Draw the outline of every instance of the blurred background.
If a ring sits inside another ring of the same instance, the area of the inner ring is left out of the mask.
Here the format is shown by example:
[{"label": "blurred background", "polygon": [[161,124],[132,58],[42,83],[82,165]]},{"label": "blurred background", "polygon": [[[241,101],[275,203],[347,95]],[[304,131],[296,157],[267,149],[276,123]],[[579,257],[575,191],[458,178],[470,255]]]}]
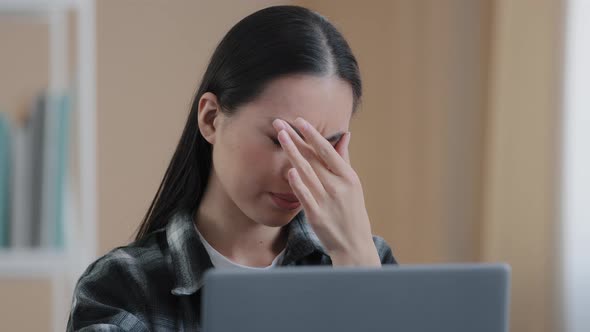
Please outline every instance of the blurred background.
[{"label": "blurred background", "polygon": [[102,0],[96,1],[0,0],[0,248],[0,322],[4,331],[55,331],[65,329],[75,279],[88,264],[113,248],[130,242],[158,187],[184,125],[194,93],[214,48],[230,27],[249,14],[268,5],[293,4],[309,7],[326,16],[346,37],[359,61],[365,89],[361,109],[352,122],[351,160],[362,181],[373,232],[388,240],[399,263],[506,262],[512,266],[511,331],[590,331],[590,321],[583,309],[590,304],[590,259],[583,254],[590,250],[590,177],[590,156],[584,144],[590,142],[590,105],[587,89],[590,84],[590,25],[583,20],[590,16],[590,0],[438,0],[336,1]]}]

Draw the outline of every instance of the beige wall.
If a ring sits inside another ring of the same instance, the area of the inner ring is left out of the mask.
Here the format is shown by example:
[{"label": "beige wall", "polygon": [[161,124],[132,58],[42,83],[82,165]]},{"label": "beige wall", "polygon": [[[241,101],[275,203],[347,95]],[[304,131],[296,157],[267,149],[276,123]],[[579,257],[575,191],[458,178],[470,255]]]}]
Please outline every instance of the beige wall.
[{"label": "beige wall", "polygon": [[19,279],[12,278],[0,280],[0,320],[3,331],[50,331],[52,325],[51,314],[51,284],[49,280],[39,279]]},{"label": "beige wall", "polygon": [[[360,62],[365,94],[361,110],[352,123],[351,159],[362,180],[374,233],[384,236],[402,263],[469,261],[507,261],[513,265],[512,331],[552,331],[553,312],[552,248],[555,241],[551,230],[556,224],[553,216],[555,123],[557,96],[560,1],[464,0],[329,1],[305,0],[290,2],[316,9],[336,24],[346,36]],[[99,254],[128,243],[153,197],[182,130],[193,94],[214,47],[230,26],[249,13],[278,1],[131,1],[97,0],[97,95],[99,228]],[[50,312],[42,309],[50,302],[46,283],[18,280],[0,280],[2,298],[39,299],[35,306],[40,318],[26,321],[26,330],[47,330]],[[29,97],[0,79],[0,100],[12,100],[18,106]],[[46,76],[18,76],[19,71],[8,71],[33,95],[34,87],[46,85]],[[28,317],[20,307],[0,300],[0,312],[11,312],[11,324],[16,327]],[[25,38],[44,38],[37,27],[18,33]],[[1,23],[0,41],[19,41]],[[2,56],[0,69],[11,70]],[[539,15],[528,15],[533,7]]]},{"label": "beige wall", "polygon": [[473,261],[478,259],[479,227],[482,147],[485,107],[489,13],[486,1],[451,0],[447,1],[372,1],[373,7],[357,1],[311,1],[300,2],[317,10],[338,24],[348,39],[360,62],[366,93],[360,114],[353,124],[352,161],[363,181],[368,208],[375,232],[385,237],[392,245],[399,261],[409,263],[428,262]]},{"label": "beige wall", "polygon": [[40,91],[48,86],[49,72],[48,60],[49,40],[47,25],[43,21],[35,20],[9,19],[0,17],[0,47],[2,48],[0,58],[0,110],[5,111],[16,121],[22,121],[33,97]]},{"label": "beige wall", "polygon": [[[492,46],[487,145],[484,201],[482,259],[488,261],[503,260],[511,263],[513,270],[512,287],[512,331],[561,331],[558,314],[559,296],[557,285],[559,224],[557,218],[558,186],[557,182],[560,115],[560,95],[563,11],[564,1],[544,0],[502,0],[496,2]],[[530,15],[533,7],[535,14]]]}]

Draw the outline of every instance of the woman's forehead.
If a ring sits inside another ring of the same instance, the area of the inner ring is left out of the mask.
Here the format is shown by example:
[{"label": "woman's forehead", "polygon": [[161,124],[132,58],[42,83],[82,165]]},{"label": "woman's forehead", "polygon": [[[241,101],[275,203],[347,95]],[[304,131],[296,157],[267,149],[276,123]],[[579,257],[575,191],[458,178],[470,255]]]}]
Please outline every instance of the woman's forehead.
[{"label": "woman's forehead", "polygon": [[254,116],[260,122],[272,125],[272,119],[279,118],[292,123],[298,117],[302,117],[312,124],[316,129],[337,130],[347,129],[349,123],[353,105],[352,89],[348,83],[337,77],[302,75],[297,75],[280,78],[271,82],[256,100],[251,103],[250,116]]}]

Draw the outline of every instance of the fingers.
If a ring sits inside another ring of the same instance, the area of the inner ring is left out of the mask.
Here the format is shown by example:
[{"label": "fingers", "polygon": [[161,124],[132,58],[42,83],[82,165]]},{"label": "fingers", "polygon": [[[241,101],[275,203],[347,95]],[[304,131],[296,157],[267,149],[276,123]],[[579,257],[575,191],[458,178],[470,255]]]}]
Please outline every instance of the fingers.
[{"label": "fingers", "polygon": [[303,140],[302,136],[293,129],[288,123],[284,121],[276,118],[272,123],[278,134],[281,130],[285,130],[290,135],[291,139],[295,144],[303,155],[307,158],[311,157],[311,154],[315,154],[311,146],[310,146]]},{"label": "fingers", "polygon": [[346,162],[346,163],[350,165],[349,148],[349,146],[351,134],[352,133],[348,132],[340,139],[335,147],[335,148],[338,153]]},{"label": "fingers", "polygon": [[330,176],[334,176],[333,175],[321,159],[318,157],[316,152],[313,147],[304,141],[301,135],[292,128],[289,124],[284,121],[278,119],[273,122],[273,125],[278,133],[281,130],[286,130],[289,135],[291,139],[295,144],[299,153],[308,161],[315,172],[320,181],[324,184],[330,180]]},{"label": "fingers", "polygon": [[289,184],[293,190],[295,195],[301,203],[307,215],[315,215],[318,210],[319,206],[314,196],[303,182],[296,168],[291,168],[288,172],[288,178]]},{"label": "fingers", "polygon": [[325,196],[326,191],[316,173],[309,162],[301,154],[290,136],[284,129],[279,132],[278,138],[281,145],[288,155],[291,162],[297,170],[297,173],[305,185],[310,191],[313,196],[316,200],[321,199]]},{"label": "fingers", "polygon": [[[350,171],[349,161],[344,159],[338,152],[316,129],[303,119],[299,117],[296,119],[295,124],[305,138],[307,142],[312,145],[319,157],[333,173],[342,176],[347,176]],[[342,138],[338,143],[342,142]],[[348,158],[348,153],[345,154]]]},{"label": "fingers", "polygon": [[[287,131],[288,135],[282,139],[290,138],[289,142],[294,145],[294,149],[290,148],[287,141],[280,143],[288,154],[292,163],[297,169],[302,180],[309,188],[314,195],[318,203],[335,194],[341,191],[342,181],[350,182],[355,179],[356,174],[350,167],[348,160],[348,139],[346,134],[340,139],[336,147],[332,146],[317,130],[305,122],[301,123],[302,119],[298,118],[295,125],[302,129],[295,129],[283,120],[277,119],[272,123],[277,131]],[[319,153],[323,153],[326,156],[322,159]],[[301,134],[295,131],[299,130]]]}]

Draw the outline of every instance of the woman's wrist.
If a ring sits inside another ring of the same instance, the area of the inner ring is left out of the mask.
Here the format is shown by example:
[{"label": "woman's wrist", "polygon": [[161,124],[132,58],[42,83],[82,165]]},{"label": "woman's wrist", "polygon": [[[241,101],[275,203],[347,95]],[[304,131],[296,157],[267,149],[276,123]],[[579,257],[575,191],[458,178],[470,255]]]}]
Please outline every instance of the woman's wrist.
[{"label": "woman's wrist", "polygon": [[370,243],[356,250],[343,251],[339,251],[330,253],[331,260],[333,266],[354,266],[377,267],[381,267],[381,261],[376,248],[373,241],[371,239]]}]

